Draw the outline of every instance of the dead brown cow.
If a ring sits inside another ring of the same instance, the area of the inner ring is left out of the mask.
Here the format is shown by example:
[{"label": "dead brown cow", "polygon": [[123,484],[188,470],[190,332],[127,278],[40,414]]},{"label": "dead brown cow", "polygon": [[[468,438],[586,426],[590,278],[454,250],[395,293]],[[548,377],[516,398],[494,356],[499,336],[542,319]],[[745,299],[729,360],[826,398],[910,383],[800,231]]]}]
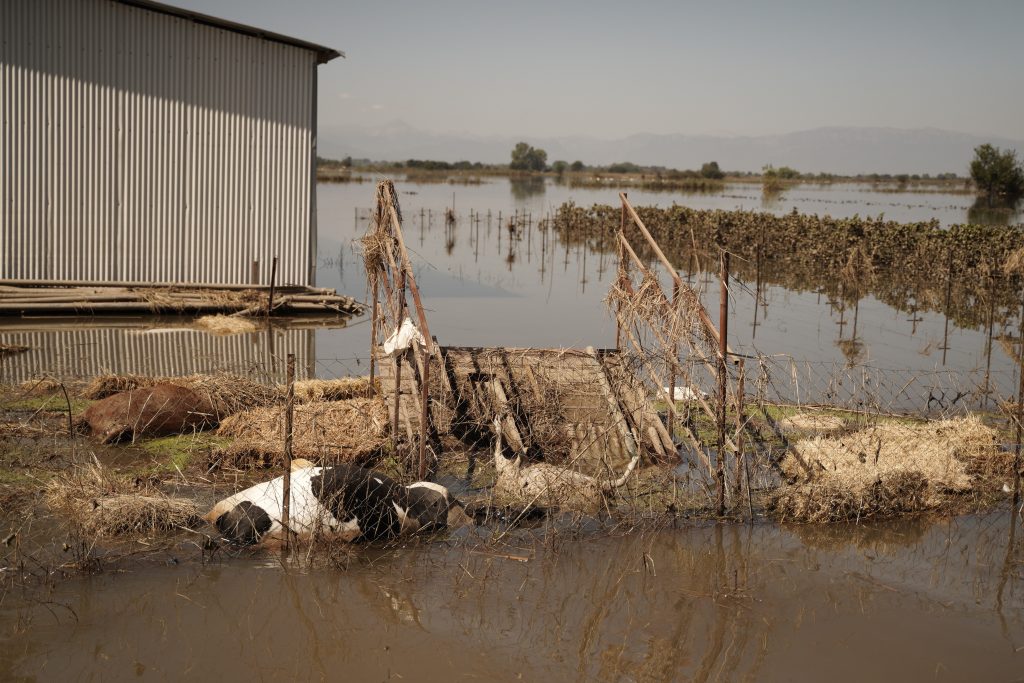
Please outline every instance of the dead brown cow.
[{"label": "dead brown cow", "polygon": [[115,394],[94,403],[84,411],[78,421],[81,429],[95,436],[104,444],[145,436],[157,436],[198,431],[217,424],[217,417],[210,401],[190,389],[167,383],[156,385]]}]

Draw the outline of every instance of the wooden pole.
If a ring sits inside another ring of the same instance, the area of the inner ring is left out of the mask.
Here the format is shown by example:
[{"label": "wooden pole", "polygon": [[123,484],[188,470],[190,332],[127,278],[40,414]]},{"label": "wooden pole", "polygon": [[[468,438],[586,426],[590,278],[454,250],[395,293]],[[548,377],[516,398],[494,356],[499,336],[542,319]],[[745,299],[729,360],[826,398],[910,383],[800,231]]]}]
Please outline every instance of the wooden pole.
[{"label": "wooden pole", "polygon": [[727,352],[728,306],[729,251],[722,250],[720,289],[720,307],[718,369],[718,439],[717,444],[718,452],[716,475],[718,490],[718,515],[725,515],[725,476],[724,469],[726,434],[726,399],[727,375],[726,356]]},{"label": "wooden pole", "polygon": [[425,351],[420,351],[422,360],[421,394],[420,399],[421,405],[420,426],[418,476],[421,481],[425,480],[427,467],[426,456],[426,444],[428,433],[428,423],[429,415],[428,411],[429,391],[430,354]]},{"label": "wooden pole", "polygon": [[[675,403],[676,376],[675,365],[679,357],[679,353],[677,340],[673,337],[672,342],[672,361],[670,365],[669,394],[670,400]],[[672,301],[673,311],[678,311],[680,292],[679,283],[673,280],[673,292]],[[668,412],[668,421],[667,428],[670,434],[674,435],[674,412]]]},{"label": "wooden pole", "polygon": [[379,278],[375,277],[373,284],[373,299],[372,306],[370,352],[371,350],[369,371],[370,383],[370,389],[371,395],[376,396],[375,383],[376,356],[379,307],[378,299],[379,295]]},{"label": "wooden pole", "polygon": [[[626,212],[626,193],[621,194],[623,203],[621,208],[620,231],[620,238],[618,246],[619,266],[623,270],[626,266],[624,250],[622,242],[625,238]],[[619,315],[616,315],[616,349],[621,351],[621,337],[622,335],[621,324],[619,320]],[[618,304],[618,310],[621,314],[621,303]]]},{"label": "wooden pole", "polygon": [[[682,281],[677,272],[654,239],[633,207],[629,203],[625,193],[620,193],[620,197],[623,203],[623,208],[627,210],[634,223],[642,233],[655,254],[675,281],[681,285]],[[712,340],[720,343],[720,335],[703,306],[699,306],[697,313]],[[726,345],[719,344],[720,348],[724,348],[726,354],[732,351]]]},{"label": "wooden pole", "polygon": [[[1014,460],[1013,508],[1016,509],[1020,501],[1021,491],[1021,458],[1022,420],[1024,420],[1024,363],[1019,363],[1018,368],[1019,379]],[[1021,314],[1019,325],[1019,352],[1024,360],[1024,303],[1022,303]]]},{"label": "wooden pole", "polygon": [[745,386],[745,366],[744,359],[739,359],[738,364],[738,373],[736,395],[736,433],[734,439],[736,445],[735,464],[734,501],[738,507],[742,489],[742,476],[745,466],[745,455],[743,451],[743,432],[745,418],[744,414]]},{"label": "wooden pole", "polygon": [[284,446],[285,458],[285,469],[283,479],[282,517],[281,522],[284,534],[284,549],[288,547],[291,535],[290,524],[290,495],[293,437],[294,384],[295,380],[295,355],[290,352],[287,356],[287,391],[285,423],[285,442]]},{"label": "wooden pole", "polygon": [[942,362],[945,367],[949,342],[948,340],[949,322],[951,302],[952,279],[953,271],[953,250],[951,245],[948,249],[947,277],[944,312],[945,319],[944,326],[943,349],[943,358]]},{"label": "wooden pole", "polygon": [[273,314],[274,300],[276,281],[276,276],[278,261],[278,257],[274,255],[272,263],[269,294],[267,314],[269,316]]}]

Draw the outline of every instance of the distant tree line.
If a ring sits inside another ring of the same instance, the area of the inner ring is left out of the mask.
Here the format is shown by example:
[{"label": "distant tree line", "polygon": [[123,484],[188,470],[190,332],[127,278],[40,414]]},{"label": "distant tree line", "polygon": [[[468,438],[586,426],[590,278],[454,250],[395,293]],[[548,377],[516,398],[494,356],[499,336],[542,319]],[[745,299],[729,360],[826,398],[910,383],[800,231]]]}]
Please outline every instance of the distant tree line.
[{"label": "distant tree line", "polygon": [[[424,159],[411,159],[395,162],[384,162],[348,156],[340,160],[318,157],[318,166],[373,170],[393,168],[429,171],[484,171],[491,172],[514,171],[520,173],[552,173],[559,177],[569,173],[577,173],[649,176],[656,179],[674,181],[702,179],[716,181],[727,178],[759,178],[764,182],[781,185],[785,182],[807,181],[830,182],[842,180],[873,183],[894,183],[902,185],[910,182],[933,181],[954,181],[963,179],[954,172],[934,174],[899,174],[879,173],[848,175],[828,173],[805,173],[788,166],[765,165],[760,172],[723,170],[717,161],[708,161],[698,169],[678,169],[655,165],[642,165],[627,160],[604,165],[589,165],[580,160],[571,161],[557,160],[548,165],[548,151],[520,141],[511,151],[509,164],[487,164],[465,160],[453,162]],[[1017,178],[1007,168],[1019,166],[1012,151],[1003,152],[985,144],[977,177],[973,163],[971,175],[979,189],[991,194],[995,202],[1004,196],[1011,196],[1018,184],[1024,184],[1024,177]]]}]

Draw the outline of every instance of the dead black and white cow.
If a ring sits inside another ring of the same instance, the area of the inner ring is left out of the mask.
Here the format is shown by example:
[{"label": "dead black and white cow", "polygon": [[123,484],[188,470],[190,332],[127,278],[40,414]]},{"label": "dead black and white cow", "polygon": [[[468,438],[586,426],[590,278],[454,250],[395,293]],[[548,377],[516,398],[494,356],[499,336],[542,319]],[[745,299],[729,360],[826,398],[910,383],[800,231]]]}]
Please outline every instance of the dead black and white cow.
[{"label": "dead black and white cow", "polygon": [[[461,527],[473,523],[461,504],[449,494],[445,487],[431,482],[418,482],[404,487],[383,474],[365,468],[342,464],[322,468],[299,458],[292,465],[290,489],[289,529],[300,539],[308,539],[317,534],[345,541],[378,540],[421,531]],[[255,485],[218,502],[205,517],[227,540],[242,544],[255,544],[282,540],[284,535],[282,520],[284,483],[282,476],[270,481]]]}]

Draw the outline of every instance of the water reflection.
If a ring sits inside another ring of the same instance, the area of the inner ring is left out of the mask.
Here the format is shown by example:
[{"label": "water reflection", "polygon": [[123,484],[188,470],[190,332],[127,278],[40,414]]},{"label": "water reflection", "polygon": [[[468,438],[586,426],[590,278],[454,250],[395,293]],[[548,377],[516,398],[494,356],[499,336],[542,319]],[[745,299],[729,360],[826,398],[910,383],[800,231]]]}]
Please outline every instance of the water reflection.
[{"label": "water reflection", "polygon": [[547,182],[544,177],[526,176],[524,177],[513,177],[509,179],[509,185],[513,199],[520,202],[536,197],[544,195],[547,187]]},{"label": "water reflection", "polygon": [[164,317],[98,320],[91,318],[23,321],[0,319],[0,343],[28,347],[28,351],[0,360],[0,384],[16,384],[46,375],[62,378],[86,378],[108,373],[155,376],[178,376],[227,372],[270,382],[284,382],[287,354],[294,354],[297,359],[297,372],[300,377],[316,376],[315,328],[318,324],[345,325],[332,318],[327,321],[281,322],[251,333],[222,336],[192,327],[192,317]]},{"label": "water reflection", "polygon": [[971,223],[991,225],[1009,225],[1020,220],[1020,209],[1024,201],[1019,199],[1012,202],[999,205],[990,205],[986,197],[978,197],[967,211],[967,222]]},{"label": "water reflection", "polygon": [[58,587],[50,599],[73,609],[76,616],[39,606],[8,604],[0,615],[4,624],[31,624],[24,632],[0,635],[0,670],[13,677],[39,675],[59,679],[97,672],[122,678],[142,668],[174,679],[190,673],[227,681],[269,677],[363,680],[477,678],[488,680],[822,680],[920,680],[939,672],[954,680],[1003,680],[1019,672],[1020,647],[1024,646],[1024,609],[1021,543],[1012,526],[1021,523],[1005,513],[932,522],[921,518],[869,525],[781,528],[769,525],[711,525],[635,533],[626,537],[533,536],[519,531],[507,546],[426,544],[386,551],[358,550],[345,569],[287,570],[237,559],[228,564],[102,576]]}]

